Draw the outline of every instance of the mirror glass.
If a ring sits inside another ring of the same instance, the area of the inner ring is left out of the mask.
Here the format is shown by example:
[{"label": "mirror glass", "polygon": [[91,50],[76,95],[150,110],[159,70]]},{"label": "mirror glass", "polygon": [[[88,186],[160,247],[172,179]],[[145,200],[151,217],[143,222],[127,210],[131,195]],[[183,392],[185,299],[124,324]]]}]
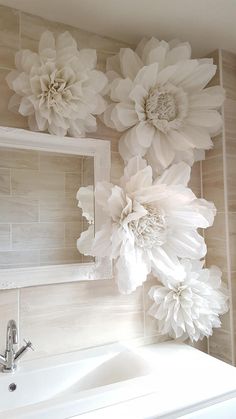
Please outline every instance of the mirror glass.
[{"label": "mirror glass", "polygon": [[62,265],[93,261],[92,257],[82,255],[77,248],[77,241],[82,231],[86,231],[93,221],[88,222],[86,217],[82,216],[82,209],[78,206],[77,193],[80,187],[89,186],[92,191],[94,184],[94,157],[88,156],[74,155],[51,152],[1,147],[0,152],[0,269],[23,268],[54,265]]}]

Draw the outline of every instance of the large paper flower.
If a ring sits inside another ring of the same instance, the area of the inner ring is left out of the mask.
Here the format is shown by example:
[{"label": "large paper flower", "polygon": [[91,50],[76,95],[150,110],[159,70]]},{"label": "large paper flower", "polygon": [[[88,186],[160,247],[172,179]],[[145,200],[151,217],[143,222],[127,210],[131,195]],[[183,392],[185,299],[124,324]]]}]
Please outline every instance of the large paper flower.
[{"label": "large paper flower", "polygon": [[203,237],[198,234],[197,228],[205,228],[212,225],[215,213],[214,205],[202,199],[197,199],[191,190],[186,187],[190,177],[190,167],[185,163],[177,164],[168,169],[153,183],[152,178],[152,170],[141,157],[133,157],[125,168],[124,175],[121,179],[120,186],[103,182],[98,184],[95,191],[95,198],[107,215],[107,222],[100,231],[96,233],[92,251],[94,256],[108,256],[112,259],[115,259],[116,275],[120,291],[124,293],[130,293],[145,281],[148,273],[153,269],[155,273],[166,273],[176,279],[184,278],[184,268],[179,262],[178,257],[186,257],[196,259],[203,257],[206,252],[206,248]]},{"label": "large paper flower", "polygon": [[82,216],[85,217],[89,225],[87,230],[82,232],[80,236],[77,240],[77,247],[80,253],[87,256],[91,255],[91,250],[93,242],[94,236],[94,189],[93,184],[85,187],[81,187],[78,191],[76,197],[78,201],[78,207],[82,209]]},{"label": "large paper flower", "polygon": [[102,72],[95,70],[97,59],[95,50],[89,49],[78,50],[76,42],[68,32],[61,34],[55,39],[51,32],[47,31],[41,35],[38,53],[34,53],[29,50],[21,50],[16,53],[15,62],[17,70],[11,71],[7,77],[8,86],[16,93],[9,102],[9,108],[18,112],[23,115],[28,117],[28,123],[31,130],[38,131],[46,131],[61,136],[68,134],[72,136],[84,136],[86,132],[92,132],[96,130],[96,119],[95,115],[100,114],[104,111],[106,104],[100,93],[107,84],[107,78]]},{"label": "large paper flower", "polygon": [[124,133],[120,140],[120,153],[125,161],[137,154],[147,157],[149,162],[157,172],[161,172],[172,163],[178,161],[186,161],[193,164],[195,151],[212,148],[212,137],[218,134],[222,125],[222,119],[217,109],[221,106],[224,99],[224,90],[218,86],[204,89],[217,70],[212,60],[190,60],[191,50],[189,43],[181,43],[173,44],[154,39],[141,41],[135,52],[130,49],[121,49],[119,54],[109,59],[107,63],[107,74],[110,80],[109,96],[111,103],[104,113],[103,118],[104,123]]},{"label": "large paper flower", "polygon": [[208,269],[202,269],[204,262],[198,261],[182,260],[181,263],[185,273],[184,278],[176,280],[169,276],[159,275],[162,285],[151,287],[149,295],[154,302],[148,313],[158,320],[159,332],[163,334],[168,334],[172,337],[185,339],[189,337],[192,341],[196,341],[206,336],[212,335],[212,328],[217,328],[221,326],[219,315],[223,314],[228,311],[228,306],[227,301],[228,299],[226,287],[221,284],[221,271],[215,265]]}]

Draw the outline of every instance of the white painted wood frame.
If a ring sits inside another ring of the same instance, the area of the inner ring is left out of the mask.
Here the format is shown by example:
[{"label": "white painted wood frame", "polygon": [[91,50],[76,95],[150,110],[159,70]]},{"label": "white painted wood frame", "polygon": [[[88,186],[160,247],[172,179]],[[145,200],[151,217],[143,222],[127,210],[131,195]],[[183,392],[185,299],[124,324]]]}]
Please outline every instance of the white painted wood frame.
[{"label": "white painted wood frame", "polygon": [[[100,181],[110,181],[111,156],[110,149],[110,141],[88,138],[78,138],[60,137],[48,134],[33,132],[16,128],[0,127],[0,152],[2,147],[33,150],[60,153],[74,155],[89,156],[94,158],[94,184]],[[95,262],[85,263],[71,264],[18,268],[4,269],[0,270],[0,289],[6,289],[26,287],[40,285],[88,280],[108,279],[112,278],[112,263],[107,257],[102,258],[95,258]],[[101,208],[95,204],[95,231],[99,230],[102,224],[106,223],[106,218]]]}]

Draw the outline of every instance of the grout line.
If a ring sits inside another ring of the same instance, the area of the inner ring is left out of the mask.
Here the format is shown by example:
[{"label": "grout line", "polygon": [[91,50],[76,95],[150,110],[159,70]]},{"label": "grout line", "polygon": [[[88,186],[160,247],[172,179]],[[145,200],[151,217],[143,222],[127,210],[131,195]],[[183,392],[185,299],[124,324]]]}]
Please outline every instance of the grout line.
[{"label": "grout line", "polygon": [[[230,311],[229,309],[230,324],[231,346],[232,365],[235,365],[235,359],[234,336],[234,329],[233,312],[232,289],[231,266],[231,260],[229,238],[229,220],[228,199],[228,195],[227,172],[226,147],[225,119],[225,114],[224,103],[222,109],[222,117],[224,121],[222,131],[222,139],[223,161],[223,171],[224,193],[225,220],[226,239],[227,265],[228,276],[227,274],[228,280]],[[220,48],[219,53],[219,64],[220,82],[220,86],[223,87],[223,70],[222,55],[222,51]]]}]

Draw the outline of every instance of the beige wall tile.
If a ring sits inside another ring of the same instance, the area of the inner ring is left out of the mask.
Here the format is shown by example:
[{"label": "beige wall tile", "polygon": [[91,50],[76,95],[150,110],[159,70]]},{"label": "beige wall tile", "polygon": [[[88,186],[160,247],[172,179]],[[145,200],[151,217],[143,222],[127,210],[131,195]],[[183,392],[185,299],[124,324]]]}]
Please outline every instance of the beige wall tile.
[{"label": "beige wall tile", "polygon": [[0,169],[0,196],[3,195],[9,195],[10,193],[11,188],[10,185],[10,170],[8,169]]},{"label": "beige wall tile", "polygon": [[39,266],[39,252],[37,251],[28,251],[22,250],[24,251],[18,250],[20,251],[1,251],[0,254],[0,269],[9,268],[25,267],[30,266]]},{"label": "beige wall tile", "polygon": [[7,323],[10,319],[14,319],[17,323],[19,326],[18,311],[18,290],[0,290],[0,353],[3,354],[6,346],[6,333]]},{"label": "beige wall tile", "polygon": [[90,185],[94,185],[94,158],[92,157],[84,157],[83,160],[83,165],[81,175],[81,184],[84,186]]},{"label": "beige wall tile", "polygon": [[217,265],[222,271],[227,271],[227,252],[226,241],[224,240],[217,239],[213,238],[215,239],[208,239],[206,240],[207,246],[207,251],[206,260],[207,266],[213,265]]},{"label": "beige wall tile", "polygon": [[98,118],[97,123],[97,128],[96,132],[90,134],[91,139],[92,138],[96,138],[100,139],[109,140],[111,143],[111,151],[118,152],[118,147],[119,139],[121,135],[121,133],[110,128],[105,126]]},{"label": "beige wall tile", "polygon": [[111,169],[111,182],[115,184],[119,183],[120,177],[123,176],[124,166],[124,162],[122,158],[119,153],[113,152],[111,154],[111,164],[112,162]]},{"label": "beige wall tile", "polygon": [[39,168],[39,159],[38,152],[29,150],[17,149],[5,148],[1,148],[0,151],[0,168],[19,169],[33,169],[35,170]]},{"label": "beige wall tile", "polygon": [[62,248],[54,249],[40,250],[40,265],[47,265],[66,264],[82,262],[82,256],[75,247],[71,248]]},{"label": "beige wall tile", "polygon": [[56,198],[54,199],[45,200],[42,202],[40,202],[40,221],[45,222],[55,221],[60,222],[73,222],[77,221],[78,222],[82,220],[82,213],[81,209],[77,206],[77,200],[70,197],[66,198]]},{"label": "beige wall tile", "polygon": [[0,224],[0,250],[9,250],[11,246],[11,229],[9,224]]},{"label": "beige wall tile", "polygon": [[224,212],[218,212],[215,217],[213,226],[208,228],[204,230],[204,234],[206,241],[211,240],[218,239],[222,240],[226,240],[226,228],[225,223],[226,221]]},{"label": "beige wall tile", "polygon": [[45,354],[60,353],[65,351],[94,346],[123,339],[139,337],[143,335],[142,289],[129,296],[119,295],[114,281],[101,281],[75,283],[24,289],[21,292],[21,309],[22,333],[30,338],[34,344],[36,351],[30,356],[39,357]]},{"label": "beige wall tile", "polygon": [[212,158],[213,157],[222,156],[223,152],[223,142],[222,133],[216,136],[217,137],[212,138],[213,144],[213,145],[212,149],[206,151],[205,153],[206,159]]},{"label": "beige wall tile", "polygon": [[14,57],[16,52],[19,48],[19,13],[13,9],[4,6],[0,6],[0,67],[10,68],[14,67]]},{"label": "beige wall tile", "polygon": [[[226,153],[227,155],[236,157],[236,100],[226,99],[224,105],[225,126],[226,144]],[[236,91],[236,86],[235,89]]]},{"label": "beige wall tile", "polygon": [[210,354],[215,357],[220,359],[231,364],[232,363],[231,342],[231,337],[230,333],[226,331],[221,328],[222,329],[214,329],[214,333],[213,333],[212,337],[209,338],[209,344]]},{"label": "beige wall tile", "polygon": [[223,85],[226,90],[227,99],[228,98],[235,100],[236,100],[236,87],[235,89],[236,83],[236,55],[230,52],[223,50],[222,51],[222,66],[223,72],[222,70]]},{"label": "beige wall tile", "polygon": [[81,174],[71,173],[66,173],[65,176],[65,191],[68,196],[72,196],[75,197],[78,191],[78,190],[82,184]]},{"label": "beige wall tile", "polygon": [[229,242],[230,246],[231,262],[231,267],[232,271],[236,271],[236,212],[234,213],[229,213]]},{"label": "beige wall tile", "polygon": [[27,120],[18,113],[16,114],[8,110],[8,104],[11,97],[14,93],[14,92],[9,89],[5,79],[7,75],[9,72],[9,70],[1,69],[0,67],[0,90],[1,94],[0,107],[0,125],[4,126],[13,127],[23,128],[27,128]]},{"label": "beige wall tile", "polygon": [[84,160],[80,157],[75,156],[71,155],[51,153],[46,153],[40,152],[40,170],[43,172],[66,172],[81,173],[82,167],[82,160]]},{"label": "beige wall tile", "polygon": [[65,189],[65,175],[62,173],[47,173],[45,172],[13,169],[11,175],[12,194],[15,195],[20,196],[22,195],[33,198],[46,197],[52,198],[53,196],[57,197],[59,193],[64,193]]},{"label": "beige wall tile", "polygon": [[207,338],[202,338],[204,339],[197,342],[192,343],[191,341],[188,341],[188,344],[201,351],[207,353],[208,351],[208,345]]},{"label": "beige wall tile", "polygon": [[236,155],[232,156],[227,156],[227,177],[228,195],[228,205],[229,211],[236,211]]},{"label": "beige wall tile", "polygon": [[190,181],[188,186],[190,187],[197,197],[201,197],[201,179],[200,166],[200,162],[196,162],[192,167],[191,172],[191,176]]},{"label": "beige wall tile", "polygon": [[224,191],[223,168],[223,161],[222,156],[218,156],[210,159],[206,159],[206,160],[202,162],[202,166],[203,188],[203,194],[204,198],[210,201],[213,201],[218,211],[225,211],[224,200]]},{"label": "beige wall tile", "polygon": [[17,223],[30,222],[34,222],[38,221],[39,216],[38,211],[37,201],[30,199],[30,200],[24,197],[15,197],[11,196],[9,197],[0,197],[0,219],[2,223]]},{"label": "beige wall tile", "polygon": [[76,242],[80,235],[83,230],[84,232],[83,223],[81,222],[66,222],[65,225],[65,246],[68,247],[74,247],[76,246]]},{"label": "beige wall tile", "polygon": [[37,223],[33,224],[29,223],[23,224],[13,224],[12,229],[12,244],[14,250],[22,249],[46,249],[62,247],[64,246],[64,223]]}]

